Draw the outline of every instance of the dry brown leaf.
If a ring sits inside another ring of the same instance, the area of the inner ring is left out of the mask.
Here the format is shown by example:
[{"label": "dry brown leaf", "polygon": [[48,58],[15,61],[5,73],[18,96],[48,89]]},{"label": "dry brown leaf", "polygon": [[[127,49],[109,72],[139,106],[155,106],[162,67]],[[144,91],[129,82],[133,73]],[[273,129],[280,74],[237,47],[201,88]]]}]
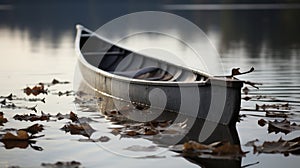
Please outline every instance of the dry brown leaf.
[{"label": "dry brown leaf", "polygon": [[42,93],[42,94],[46,94],[48,93],[46,89],[45,91],[44,85],[40,84],[33,87],[34,88],[27,87],[24,89],[23,90],[25,94],[26,92],[26,95],[31,95],[31,94],[35,96],[36,96]]},{"label": "dry brown leaf", "polygon": [[72,122],[78,122],[78,116],[74,113],[71,111],[69,115],[71,116],[69,117]]},{"label": "dry brown leaf", "polygon": [[31,135],[36,134],[43,131],[44,130],[44,126],[40,124],[35,124],[33,125],[28,127],[24,129],[20,129],[26,131],[27,132],[33,134]]},{"label": "dry brown leaf", "polygon": [[2,112],[0,112],[0,126],[3,126],[3,123],[5,123],[9,121],[4,117],[4,113]]},{"label": "dry brown leaf", "polygon": [[15,120],[24,121],[22,120],[27,121],[32,121],[30,122],[37,121],[49,121],[50,117],[51,116],[47,114],[43,114],[43,112],[41,116],[39,116],[35,114],[28,114],[30,115],[26,114],[22,115],[17,114],[13,117]]},{"label": "dry brown leaf", "polygon": [[226,142],[224,143],[220,146],[217,147],[212,150],[212,153],[216,155],[227,155],[240,156],[244,156],[246,153],[242,151],[240,146],[238,145],[228,143],[230,142]]},{"label": "dry brown leaf", "polygon": [[211,147],[207,145],[203,144],[193,141],[189,141],[183,144],[183,146],[184,150],[202,150],[211,149]]},{"label": "dry brown leaf", "polygon": [[73,124],[69,123],[65,125],[60,129],[63,130],[66,132],[69,132],[73,135],[84,135],[82,136],[90,137],[95,130],[87,123],[83,123]]},{"label": "dry brown leaf", "polygon": [[8,132],[5,134],[4,135],[1,140],[3,141],[10,140],[29,140],[29,136],[27,132],[23,130],[18,130],[17,133],[17,135],[11,134],[13,133]]},{"label": "dry brown leaf", "polygon": [[266,120],[262,119],[258,120],[258,125],[262,126],[262,127],[268,123]]}]

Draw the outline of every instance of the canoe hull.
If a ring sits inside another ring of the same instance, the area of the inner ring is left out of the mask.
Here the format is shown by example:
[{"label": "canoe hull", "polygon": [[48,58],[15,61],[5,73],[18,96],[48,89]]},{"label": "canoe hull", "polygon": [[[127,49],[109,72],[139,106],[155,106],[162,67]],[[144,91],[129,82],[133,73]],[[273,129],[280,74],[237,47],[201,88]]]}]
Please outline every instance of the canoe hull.
[{"label": "canoe hull", "polygon": [[137,106],[137,108],[141,108],[150,106],[152,108],[163,109],[163,111],[168,111],[177,112],[183,115],[205,119],[225,125],[235,124],[239,116],[241,97],[241,86],[233,87],[228,85],[228,82],[216,82],[204,83],[190,83],[186,84],[170,83],[162,84],[142,82],[127,80],[109,75],[109,76],[93,70],[83,62],[79,61],[79,67],[83,78],[89,86],[97,90],[113,97],[123,99],[124,101],[131,102]]}]

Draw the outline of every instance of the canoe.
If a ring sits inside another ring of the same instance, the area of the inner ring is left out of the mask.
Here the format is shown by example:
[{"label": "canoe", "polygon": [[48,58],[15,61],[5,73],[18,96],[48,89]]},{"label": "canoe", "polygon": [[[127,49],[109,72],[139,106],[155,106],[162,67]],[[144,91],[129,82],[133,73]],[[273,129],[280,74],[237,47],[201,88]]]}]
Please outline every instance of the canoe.
[{"label": "canoe", "polygon": [[[182,66],[133,51],[124,46],[114,44],[109,40],[80,25],[76,25],[77,33],[75,43],[75,47],[78,58],[78,65],[83,79],[89,86],[98,91],[117,99],[121,99],[132,103],[139,111],[146,108],[161,109],[161,112],[170,112],[199,118],[225,125],[235,124],[238,119],[240,109],[242,81],[232,78],[215,77],[211,75],[192,68]],[[135,115],[130,117],[135,119]]]}]

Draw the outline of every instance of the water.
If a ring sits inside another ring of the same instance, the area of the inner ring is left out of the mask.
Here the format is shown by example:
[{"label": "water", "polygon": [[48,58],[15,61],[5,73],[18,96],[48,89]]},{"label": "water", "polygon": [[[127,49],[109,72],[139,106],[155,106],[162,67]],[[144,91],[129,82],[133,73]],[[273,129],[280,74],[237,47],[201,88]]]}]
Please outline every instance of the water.
[{"label": "water", "polygon": [[[110,20],[128,13],[144,10],[162,10],[183,16],[196,24],[205,32],[220,54],[225,72],[229,74],[232,67],[239,67],[243,70],[247,70],[253,66],[256,70],[252,73],[239,78],[263,83],[259,90],[250,87],[249,95],[261,95],[275,97],[275,101],[266,100],[248,101],[242,101],[242,109],[253,109],[251,110],[241,110],[241,114],[247,114],[236,126],[237,136],[233,135],[235,131],[229,130],[229,136],[235,141],[239,141],[244,151],[250,151],[241,161],[241,165],[258,162],[254,167],[299,167],[299,156],[293,155],[285,157],[281,154],[252,154],[252,148],[243,146],[248,141],[258,139],[262,142],[266,140],[291,139],[299,136],[300,131],[295,131],[286,135],[282,133],[268,133],[267,126],[261,127],[257,124],[258,119],[273,120],[273,118],[264,117],[264,113],[255,111],[255,104],[289,103],[292,109],[288,111],[293,113],[289,120],[300,124],[299,112],[300,108],[300,80],[299,73],[300,37],[298,33],[300,26],[298,19],[300,15],[300,10],[286,7],[279,8],[237,10],[231,9],[223,10],[222,6],[211,10],[185,9],[168,10],[166,4],[177,4],[175,0],[173,3],[156,1],[150,4],[146,2],[133,3],[129,1],[98,2],[90,1],[54,2],[46,1],[19,2],[1,2],[0,7],[1,60],[0,67],[0,95],[4,96],[12,93],[19,97],[26,97],[21,89],[39,82],[49,82],[54,78],[64,81],[71,81],[71,84],[50,87],[50,95],[39,95],[38,97],[46,97],[46,103],[19,101],[14,102],[18,105],[32,106],[38,104],[37,109],[46,113],[56,114],[60,112],[64,114],[73,111],[77,111],[78,115],[89,117],[97,121],[89,124],[98,131],[92,137],[108,136],[111,140],[106,143],[99,143],[79,142],[80,136],[67,134],[59,130],[68,120],[37,122],[45,125],[44,137],[37,139],[36,146],[42,147],[44,151],[37,151],[28,146],[24,149],[17,148],[6,149],[1,145],[0,166],[5,167],[16,165],[27,167],[39,167],[42,162],[70,161],[75,160],[80,162],[86,167],[119,167],[123,166],[138,167],[199,167],[202,163],[195,164],[182,157],[175,157],[176,154],[163,147],[158,147],[155,151],[157,158],[138,159],[127,156],[146,156],[154,152],[135,152],[124,149],[133,145],[158,146],[156,142],[142,138],[121,138],[110,133],[111,123],[100,117],[100,113],[90,112],[80,112],[78,108],[75,108],[73,96],[59,96],[52,94],[61,91],[72,90],[73,77],[77,58],[74,49],[75,24],[80,23],[90,28],[95,29]],[[9,122],[5,123],[1,129],[8,128],[23,128],[36,123],[15,121],[12,117],[16,114],[28,113],[32,112],[22,109],[9,109],[1,108]]]}]

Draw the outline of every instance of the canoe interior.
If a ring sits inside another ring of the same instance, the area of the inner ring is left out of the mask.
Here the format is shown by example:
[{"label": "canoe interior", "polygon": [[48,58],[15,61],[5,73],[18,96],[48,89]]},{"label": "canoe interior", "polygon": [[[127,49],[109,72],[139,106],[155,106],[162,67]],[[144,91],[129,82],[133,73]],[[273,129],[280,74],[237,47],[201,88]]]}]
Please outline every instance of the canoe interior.
[{"label": "canoe interior", "polygon": [[133,78],[147,80],[160,81],[175,82],[179,81],[182,82],[207,81],[208,77],[206,75],[194,72],[191,70],[179,67],[175,65],[140,54],[130,51],[109,43],[90,32],[82,30],[80,38],[80,48],[83,56],[86,61],[90,64],[104,71],[112,73],[118,75]]}]

